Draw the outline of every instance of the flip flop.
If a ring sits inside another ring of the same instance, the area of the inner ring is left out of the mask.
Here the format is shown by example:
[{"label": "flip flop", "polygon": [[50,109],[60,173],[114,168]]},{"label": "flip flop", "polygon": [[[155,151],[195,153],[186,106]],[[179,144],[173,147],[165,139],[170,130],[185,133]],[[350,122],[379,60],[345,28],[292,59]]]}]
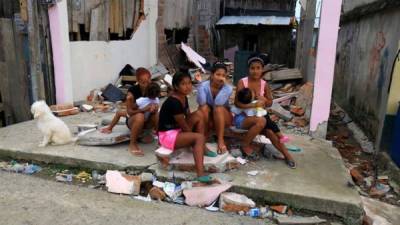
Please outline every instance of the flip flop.
[{"label": "flip flop", "polygon": [[216,157],[219,155],[215,152],[210,150],[206,150],[204,154],[205,156],[210,157]]},{"label": "flip flop", "polygon": [[295,161],[291,160],[286,160],[286,164],[287,164],[289,168],[294,169],[296,168],[296,164]]},{"label": "flip flop", "polygon": [[248,154],[244,151],[244,148],[250,148],[251,150],[251,147],[242,147],[240,148],[244,157],[248,160],[252,161],[256,161],[260,159],[260,158],[256,152],[252,149],[252,153]]},{"label": "flip flop", "polygon": [[204,175],[206,176],[201,176],[196,178],[196,181],[203,183],[210,183],[212,181],[212,177],[208,175]]},{"label": "flip flop", "polygon": [[137,149],[133,149],[132,151],[128,149],[129,152],[134,155],[139,157],[143,157],[144,156],[144,152],[141,150]]}]

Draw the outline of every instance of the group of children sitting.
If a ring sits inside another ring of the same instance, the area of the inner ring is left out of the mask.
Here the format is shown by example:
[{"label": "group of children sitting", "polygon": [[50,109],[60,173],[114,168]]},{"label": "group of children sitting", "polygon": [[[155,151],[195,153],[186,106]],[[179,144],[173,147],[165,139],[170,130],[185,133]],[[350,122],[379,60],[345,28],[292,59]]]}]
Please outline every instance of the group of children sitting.
[{"label": "group of children sitting", "polygon": [[[147,82],[141,82],[129,89],[128,93],[134,97],[132,107],[136,110],[118,111],[111,124],[101,129],[101,132],[110,133],[121,117],[127,117],[127,126],[132,130],[132,125],[128,121],[136,113],[143,113],[145,123],[151,115],[157,118],[153,130],[158,136],[159,144],[164,147],[173,150],[185,147],[191,147],[195,161],[196,171],[198,176],[197,180],[201,182],[207,182],[211,181],[211,177],[205,174],[203,162],[204,156],[215,157],[218,155],[205,147],[208,126],[203,121],[204,114],[198,110],[194,112],[190,112],[188,99],[187,96],[192,93],[192,78],[188,73],[182,72],[177,72],[173,77],[172,84],[173,90],[163,104],[160,107],[160,101],[158,97],[160,93],[160,88],[157,83],[151,82],[150,72],[143,68],[140,68],[141,73],[136,75],[138,79]],[[253,117],[262,117],[266,118],[265,127],[273,131],[279,139],[280,144],[288,141],[288,137],[284,136],[280,131],[278,127],[269,117],[265,108],[265,104],[257,104],[260,95],[264,96],[265,85],[269,85],[262,79],[260,85],[260,93],[255,93],[254,89],[249,88],[249,83],[247,77],[241,80],[243,87],[236,93],[236,97],[239,104],[230,107],[229,111],[232,113],[233,125],[239,129],[247,129],[242,125],[246,118]],[[290,167],[294,168],[295,164],[291,156],[284,153],[287,160],[291,163]],[[144,155],[141,150],[134,149],[133,154],[138,155]],[[132,138],[130,146],[137,146]],[[242,108],[241,105],[250,105],[255,106]],[[140,154],[135,154],[139,151]]]}]

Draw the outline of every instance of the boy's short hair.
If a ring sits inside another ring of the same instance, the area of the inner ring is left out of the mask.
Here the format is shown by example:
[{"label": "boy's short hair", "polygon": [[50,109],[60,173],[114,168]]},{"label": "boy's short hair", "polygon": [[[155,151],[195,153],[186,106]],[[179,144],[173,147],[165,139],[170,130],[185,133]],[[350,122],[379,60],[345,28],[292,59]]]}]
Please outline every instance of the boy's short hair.
[{"label": "boy's short hair", "polygon": [[187,73],[180,72],[176,72],[174,76],[173,75],[172,85],[174,89],[178,89],[176,88],[178,87],[180,82],[186,77],[190,80],[191,80],[191,76]]},{"label": "boy's short hair", "polygon": [[139,67],[136,71],[136,76],[137,78],[144,75],[149,75],[147,76],[151,77],[151,75],[150,71],[143,67]]},{"label": "boy's short hair", "polygon": [[242,89],[238,92],[238,93],[237,97],[239,102],[241,102],[243,104],[248,104],[252,102],[252,91],[248,88],[244,88]]},{"label": "boy's short hair", "polygon": [[154,98],[159,97],[161,90],[160,92],[160,87],[157,83],[153,82],[152,81],[149,85],[147,92],[147,96],[150,98]]}]

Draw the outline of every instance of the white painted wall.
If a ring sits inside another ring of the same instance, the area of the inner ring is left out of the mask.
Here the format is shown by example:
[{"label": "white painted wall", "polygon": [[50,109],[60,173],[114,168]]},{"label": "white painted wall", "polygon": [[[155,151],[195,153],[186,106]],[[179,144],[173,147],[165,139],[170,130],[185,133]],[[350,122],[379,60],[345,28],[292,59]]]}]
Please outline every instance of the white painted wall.
[{"label": "white painted wall", "polygon": [[140,25],[138,29],[134,34],[132,40],[104,42],[106,41],[86,41],[70,42],[71,52],[72,94],[74,102],[85,100],[91,89],[103,87],[109,83],[114,83],[117,79],[119,73],[126,64],[131,64],[134,68],[141,67],[149,67],[157,63],[157,39],[156,23],[158,12],[158,0],[145,0],[144,8],[146,19]]}]

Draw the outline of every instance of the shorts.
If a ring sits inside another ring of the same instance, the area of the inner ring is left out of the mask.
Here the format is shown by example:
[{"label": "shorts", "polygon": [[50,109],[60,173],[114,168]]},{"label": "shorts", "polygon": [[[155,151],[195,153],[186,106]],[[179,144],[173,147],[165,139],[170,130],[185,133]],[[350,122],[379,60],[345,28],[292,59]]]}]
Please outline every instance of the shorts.
[{"label": "shorts", "polygon": [[159,131],[158,133],[158,137],[160,145],[168,149],[174,150],[177,136],[181,131],[181,129],[173,129],[171,130],[163,131]]},{"label": "shorts", "polygon": [[242,124],[245,119],[246,119],[246,115],[242,114],[237,114],[239,115],[235,115],[233,120],[234,124],[237,129],[242,129]]},{"label": "shorts", "polygon": [[281,132],[280,131],[280,130],[276,123],[270,119],[269,115],[268,114],[263,117],[266,119],[266,124],[265,129],[269,129],[273,131],[275,133]]}]

